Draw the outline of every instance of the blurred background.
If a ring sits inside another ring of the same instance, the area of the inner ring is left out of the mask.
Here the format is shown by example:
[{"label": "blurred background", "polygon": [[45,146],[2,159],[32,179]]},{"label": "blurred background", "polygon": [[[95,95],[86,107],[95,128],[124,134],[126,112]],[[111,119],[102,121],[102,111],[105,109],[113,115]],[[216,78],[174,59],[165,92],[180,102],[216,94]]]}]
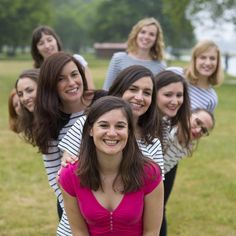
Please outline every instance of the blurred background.
[{"label": "blurred background", "polygon": [[232,65],[236,54],[236,46],[234,42],[235,35],[236,15],[236,4],[235,0],[183,0],[179,1],[167,0],[122,0],[118,1],[114,0],[49,0],[45,1],[29,0],[0,0],[0,58],[13,57],[25,54],[29,54],[29,46],[33,29],[39,25],[45,24],[54,28],[61,38],[65,49],[81,54],[94,52],[94,44],[107,42],[118,43],[124,43],[127,39],[128,34],[135,23],[142,18],[147,17],[154,17],[159,20],[162,26],[164,33],[168,60],[171,56],[187,58],[185,56],[189,54],[188,50],[200,39],[207,38],[213,39],[220,47],[223,55],[228,54],[232,60],[229,61],[228,71],[236,75],[236,72]]}]

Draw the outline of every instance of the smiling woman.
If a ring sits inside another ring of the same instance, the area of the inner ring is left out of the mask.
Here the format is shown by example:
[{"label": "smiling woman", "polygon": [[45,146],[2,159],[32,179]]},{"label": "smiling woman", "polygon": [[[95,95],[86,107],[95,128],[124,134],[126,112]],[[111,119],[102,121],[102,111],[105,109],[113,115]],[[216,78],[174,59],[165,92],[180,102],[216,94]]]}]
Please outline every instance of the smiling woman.
[{"label": "smiling woman", "polygon": [[149,159],[144,157],[138,147],[135,136],[132,112],[129,104],[122,99],[116,97],[109,96],[99,99],[91,106],[87,114],[87,118],[84,125],[81,146],[81,150],[78,163],[70,164],[60,172],[59,181],[62,189],[65,208],[73,235],[110,235],[114,236],[127,235],[131,236],[152,235],[158,235],[160,228],[163,209],[163,187],[161,177],[161,173],[159,167]]},{"label": "smiling woman", "polygon": [[144,66],[150,70],[155,75],[164,70],[166,66],[163,61],[164,53],[164,47],[163,34],[161,26],[159,22],[154,18],[144,18],[136,23],[133,27],[128,37],[127,46],[127,52],[119,52],[114,54],[110,62],[108,70],[106,79],[104,83],[103,88],[107,90],[109,89],[112,83],[121,71],[130,66],[135,65],[140,65]]}]

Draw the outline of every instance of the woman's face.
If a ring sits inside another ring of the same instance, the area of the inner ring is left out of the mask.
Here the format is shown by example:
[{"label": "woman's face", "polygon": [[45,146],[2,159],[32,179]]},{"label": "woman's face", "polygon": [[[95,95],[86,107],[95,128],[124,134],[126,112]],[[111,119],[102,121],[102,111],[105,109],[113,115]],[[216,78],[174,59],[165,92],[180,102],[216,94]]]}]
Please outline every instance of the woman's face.
[{"label": "woman's face", "polygon": [[183,84],[180,82],[175,82],[177,83],[172,83],[168,85],[161,88],[157,93],[157,104],[158,108],[164,116],[169,116],[167,117],[171,118],[175,117],[179,109],[183,103],[184,95],[184,91]]},{"label": "woman's face", "polygon": [[121,109],[116,109],[105,113],[96,120],[92,127],[90,131],[90,136],[92,136],[95,144],[98,156],[105,155],[112,155],[113,158],[115,156],[113,155],[118,155],[122,156],[123,149],[125,148],[128,138],[128,122],[126,117]]},{"label": "woman's face", "polygon": [[208,136],[210,131],[211,130],[213,126],[213,122],[211,117],[207,112],[203,111],[198,111],[200,112],[194,113],[192,114],[190,119],[191,129],[191,140],[197,140],[204,136]]},{"label": "woman's face", "polygon": [[150,50],[155,43],[157,35],[157,29],[155,25],[147,25],[149,26],[145,26],[142,28],[141,29],[137,35],[137,37],[136,41],[139,49],[146,50]]},{"label": "woman's face", "polygon": [[64,111],[65,109],[66,111],[68,106],[69,107],[74,103],[78,103],[78,101],[81,101],[81,96],[82,98],[84,88],[83,85],[83,81],[77,66],[73,61],[70,61],[64,66],[59,77],[59,82],[58,80],[57,88],[58,94],[62,103]]},{"label": "woman's face", "polygon": [[21,103],[29,112],[33,112],[34,110],[36,96],[37,90],[37,83],[33,80],[29,78],[25,77],[18,79],[17,88],[17,93]]},{"label": "woman's face", "polygon": [[134,117],[135,118],[137,119],[147,111],[150,106],[152,99],[153,88],[153,84],[151,78],[147,76],[148,77],[143,77],[139,79],[132,84],[130,86],[124,93],[122,97],[124,100],[128,102],[131,106]]},{"label": "woman's face", "polygon": [[44,60],[54,53],[58,52],[58,45],[56,39],[51,35],[42,33],[41,37],[38,43],[37,44],[37,48],[39,53],[44,59]]},{"label": "woman's face", "polygon": [[215,72],[217,67],[218,61],[218,57],[216,48],[212,47],[213,48],[210,48],[196,57],[196,66],[195,64],[196,70],[200,76],[208,78],[209,77]]},{"label": "woman's face", "polygon": [[17,94],[15,94],[12,99],[12,105],[17,115],[20,115],[21,109],[20,100]]}]

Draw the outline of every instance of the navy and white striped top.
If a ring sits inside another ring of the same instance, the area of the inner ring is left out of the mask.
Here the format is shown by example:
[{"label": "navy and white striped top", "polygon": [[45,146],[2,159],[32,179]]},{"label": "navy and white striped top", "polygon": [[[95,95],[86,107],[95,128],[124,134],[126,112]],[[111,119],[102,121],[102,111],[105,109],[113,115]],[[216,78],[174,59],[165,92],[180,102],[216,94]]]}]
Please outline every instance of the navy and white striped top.
[{"label": "navy and white striped top", "polygon": [[125,52],[116,52],[112,57],[109,66],[106,79],[104,83],[103,88],[105,90],[109,90],[110,87],[113,82],[120,72],[126,68],[133,65],[141,65],[151,70],[154,75],[158,74],[166,68],[166,64],[162,61],[156,60],[143,60],[135,58],[129,55]]}]

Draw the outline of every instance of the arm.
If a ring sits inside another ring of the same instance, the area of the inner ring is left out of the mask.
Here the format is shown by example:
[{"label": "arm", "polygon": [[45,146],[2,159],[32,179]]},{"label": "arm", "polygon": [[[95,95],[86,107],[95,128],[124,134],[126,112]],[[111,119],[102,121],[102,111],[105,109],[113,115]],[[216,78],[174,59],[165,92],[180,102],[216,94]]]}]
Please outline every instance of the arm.
[{"label": "arm", "polygon": [[62,189],[62,193],[64,202],[65,209],[68,219],[71,228],[72,234],[74,236],[89,236],[88,229],[83,217],[82,217],[77,201],[76,197],[73,197],[71,196]]},{"label": "arm", "polygon": [[110,62],[109,65],[107,74],[103,87],[104,90],[109,90],[109,89],[111,86],[113,82],[119,73],[120,70],[119,69],[120,63],[118,59],[117,58],[117,54],[114,54],[112,57]]},{"label": "arm", "polygon": [[164,191],[163,182],[161,181],[159,185],[150,193],[145,196],[144,201],[144,207],[143,228],[143,236],[155,236],[159,235],[160,230],[162,222],[163,212],[163,207]]}]

